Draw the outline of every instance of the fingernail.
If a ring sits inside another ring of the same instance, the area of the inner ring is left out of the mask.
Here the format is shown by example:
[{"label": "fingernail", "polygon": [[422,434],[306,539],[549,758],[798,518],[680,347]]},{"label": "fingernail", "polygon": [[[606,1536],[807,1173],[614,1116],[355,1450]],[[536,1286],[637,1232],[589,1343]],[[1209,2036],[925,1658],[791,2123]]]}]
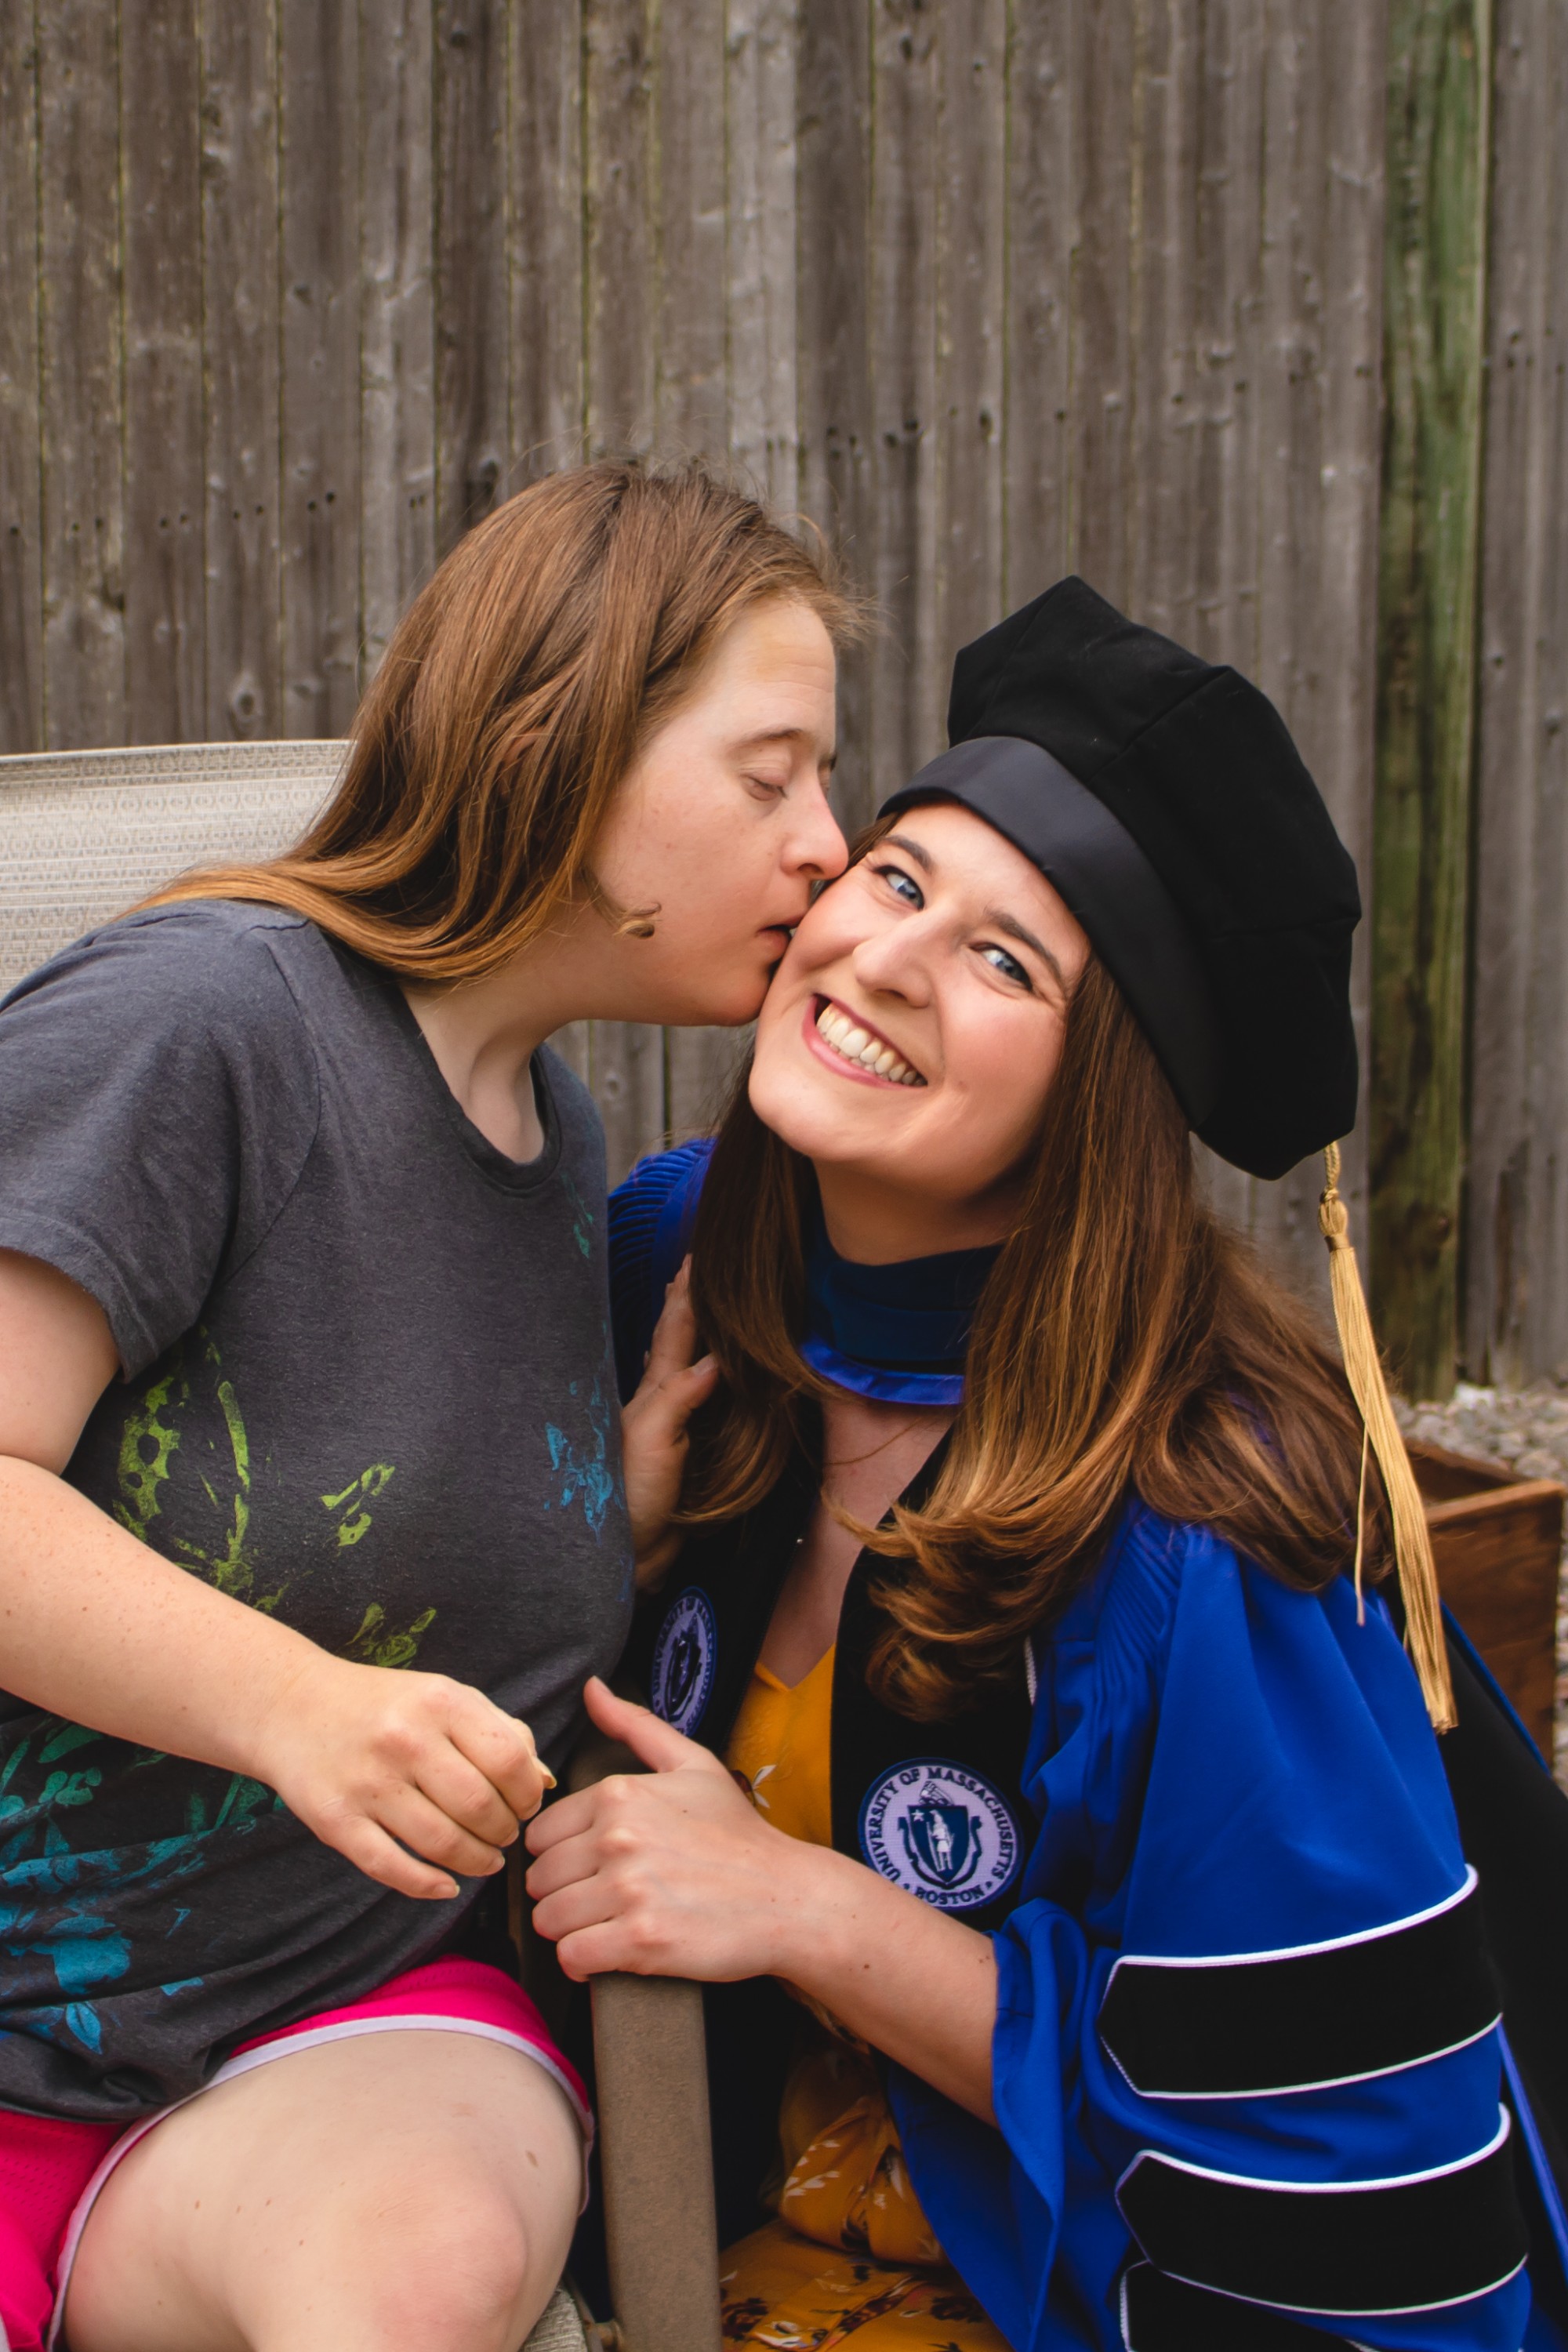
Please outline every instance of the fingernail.
[{"label": "fingernail", "polygon": [[540,1769],[546,1790],[554,1790],[558,1785],[557,1778],[547,1767],[541,1763]]}]

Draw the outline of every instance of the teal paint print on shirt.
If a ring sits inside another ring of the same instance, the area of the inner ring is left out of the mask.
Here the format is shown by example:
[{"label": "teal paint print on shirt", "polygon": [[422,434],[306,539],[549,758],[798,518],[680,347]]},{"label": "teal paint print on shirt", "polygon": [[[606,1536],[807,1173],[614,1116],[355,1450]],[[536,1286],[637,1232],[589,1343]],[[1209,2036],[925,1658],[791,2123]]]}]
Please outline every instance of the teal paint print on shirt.
[{"label": "teal paint print on shirt", "polygon": [[[593,1454],[582,1452],[565,1432],[550,1423],[544,1430],[553,1470],[564,1473],[558,1506],[565,1511],[581,1497],[584,1516],[595,1537],[601,1536],[606,1511],[622,1499],[619,1481],[609,1463],[610,1422],[600,1382],[595,1380],[589,1405]],[[578,1384],[574,1381],[570,1391],[574,1394]]]}]

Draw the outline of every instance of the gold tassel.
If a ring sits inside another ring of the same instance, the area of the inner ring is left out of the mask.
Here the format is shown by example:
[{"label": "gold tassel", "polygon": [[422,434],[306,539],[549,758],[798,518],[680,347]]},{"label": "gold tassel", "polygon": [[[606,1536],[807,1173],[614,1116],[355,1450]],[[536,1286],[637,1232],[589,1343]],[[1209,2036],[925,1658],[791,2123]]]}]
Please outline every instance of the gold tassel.
[{"label": "gold tassel", "polygon": [[1448,1671],[1436,1570],[1423,1504],[1389,1398],[1348,1227],[1348,1214],[1337,1190],[1341,1153],[1332,1142],[1324,1152],[1327,1183],[1320,1202],[1319,1222],[1329,1249],[1332,1302],[1348,1381],[1363,1422],[1363,1490],[1359,1497],[1356,1549],[1358,1599],[1363,1529],[1365,1442],[1376,1456],[1392,1516],[1394,1553],[1405,1617],[1405,1640],[1431,1721],[1438,1733],[1454,1727],[1457,1718]]}]

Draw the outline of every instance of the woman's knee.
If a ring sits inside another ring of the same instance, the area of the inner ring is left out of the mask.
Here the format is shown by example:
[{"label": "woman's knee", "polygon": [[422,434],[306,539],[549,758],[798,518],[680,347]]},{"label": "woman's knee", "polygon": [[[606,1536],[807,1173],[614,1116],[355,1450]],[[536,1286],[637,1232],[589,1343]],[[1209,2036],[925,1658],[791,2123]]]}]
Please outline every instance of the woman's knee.
[{"label": "woman's knee", "polygon": [[453,2037],[408,2034],[306,2052],[210,2093],[153,2132],[110,2180],[84,2236],[71,2316],[82,2315],[85,2352],[400,2352],[412,2343],[445,2352],[515,2352],[565,2264],[582,2184],[581,2131],[559,2086],[521,2057]]},{"label": "woman's knee", "polygon": [[416,2343],[426,2352],[513,2352],[551,2294],[563,2265],[569,2232],[551,2228],[551,2216],[526,2212],[519,2201],[495,2184],[447,2182],[420,2200],[384,2206],[359,2238],[340,2281],[342,2305],[355,2314],[354,2343],[367,2352],[390,2352]]}]

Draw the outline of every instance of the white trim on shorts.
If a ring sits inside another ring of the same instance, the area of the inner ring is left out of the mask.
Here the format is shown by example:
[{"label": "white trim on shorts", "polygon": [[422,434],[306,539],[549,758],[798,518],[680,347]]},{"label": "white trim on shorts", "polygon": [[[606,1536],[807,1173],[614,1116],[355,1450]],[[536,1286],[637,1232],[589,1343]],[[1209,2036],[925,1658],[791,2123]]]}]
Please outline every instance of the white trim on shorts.
[{"label": "white trim on shorts", "polygon": [[[573,2111],[584,2137],[584,2184],[580,2212],[588,2201],[588,2161],[594,2139],[594,2120],[562,2066],[529,2037],[489,2023],[452,2015],[407,2013],[342,2019],[330,2024],[305,2028],[237,2054],[224,2063],[206,2084],[133,2125],[107,2150],[74,2207],[61,2246],[54,2309],[45,2343],[47,2352],[58,2352],[65,2302],[82,2234],[95,2202],[118,2165],[140,2141],[174,2113],[218,2086],[297,2051],[378,2032],[417,2031],[451,2032],[483,2039],[514,2049],[533,2061],[560,2085]],[[0,2321],[0,2352],[6,2352],[6,2334]]]}]

